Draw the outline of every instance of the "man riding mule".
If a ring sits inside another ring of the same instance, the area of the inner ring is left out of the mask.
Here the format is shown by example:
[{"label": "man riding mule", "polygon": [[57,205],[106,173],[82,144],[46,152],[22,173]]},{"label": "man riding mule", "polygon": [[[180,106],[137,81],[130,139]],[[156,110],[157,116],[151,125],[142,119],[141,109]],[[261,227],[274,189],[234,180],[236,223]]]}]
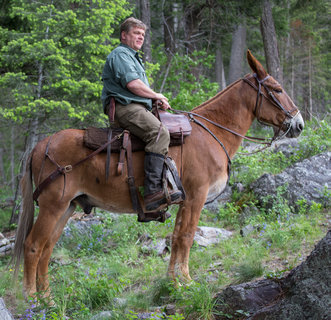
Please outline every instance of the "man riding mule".
[{"label": "man riding mule", "polygon": [[[184,148],[177,146],[169,148],[169,155],[181,169],[181,179],[186,195],[184,201],[179,205],[171,245],[171,255],[167,272],[171,278],[190,281],[189,256],[202,209],[205,203],[212,200],[224,190],[229,176],[229,164],[240,146],[248,130],[255,119],[274,128],[273,141],[285,136],[289,138],[298,137],[303,129],[304,123],[299,110],[278,82],[268,74],[257,59],[248,50],[247,59],[253,72],[238,80],[212,98],[186,113],[190,118],[192,125],[192,133],[186,138]],[[117,166],[118,154],[111,154],[109,180],[105,176],[106,153],[93,153],[84,143],[85,130],[67,129],[58,132],[40,141],[31,153],[27,164],[26,171],[21,183],[23,204],[16,235],[13,260],[15,264],[15,270],[19,270],[20,262],[24,255],[24,291],[29,296],[35,296],[38,291],[45,296],[50,296],[48,264],[54,247],[62,233],[64,227],[76,208],[87,203],[92,206],[116,213],[134,213],[127,182],[127,171],[122,175],[117,175]],[[135,176],[138,186],[144,183],[144,167],[145,151],[139,151],[132,154]],[[56,174],[61,174],[34,197],[38,200],[39,212],[34,222],[33,184],[37,185]]]},{"label": "man riding mule", "polygon": [[[144,202],[146,211],[156,211],[165,204],[180,203],[183,199],[183,195],[180,190],[170,191],[170,197],[167,198],[163,187],[162,180],[165,158],[168,153],[170,138],[167,128],[150,112],[152,108],[152,100],[159,100],[162,109],[166,110],[170,108],[167,98],[160,93],[153,92],[149,85],[142,62],[137,52],[143,45],[146,28],[146,24],[132,17],[125,20],[122,24],[120,30],[120,38],[121,44],[110,53],[107,57],[102,76],[103,84],[102,97],[104,112],[113,116],[119,125],[141,139],[146,143],[145,150],[144,170],[145,174],[144,187]],[[113,109],[116,105],[115,113]]]}]

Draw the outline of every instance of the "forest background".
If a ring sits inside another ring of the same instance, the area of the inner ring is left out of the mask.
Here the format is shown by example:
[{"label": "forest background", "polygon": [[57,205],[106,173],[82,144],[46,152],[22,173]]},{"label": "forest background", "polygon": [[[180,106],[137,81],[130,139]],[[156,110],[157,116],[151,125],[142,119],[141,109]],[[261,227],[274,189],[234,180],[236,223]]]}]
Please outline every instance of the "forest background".
[{"label": "forest background", "polygon": [[91,125],[107,126],[106,118],[102,113],[100,96],[102,87],[101,74],[106,56],[119,42],[119,25],[127,17],[132,15],[143,20],[149,27],[142,52],[150,82],[155,91],[165,93],[174,108],[189,110],[211,97],[229,84],[250,71],[246,63],[245,54],[247,47],[265,65],[270,73],[281,82],[286,90],[302,111],[305,120],[326,119],[330,110],[330,2],[326,0],[267,0],[225,1],[219,0],[169,1],[141,0],[133,1],[117,0],[111,1],[49,0],[40,2],[23,0],[2,0],[0,4],[0,167],[0,183],[2,195],[11,193],[14,206],[11,223],[17,218],[18,182],[22,173],[26,157],[38,140],[56,131],[67,128],[83,128]]}]

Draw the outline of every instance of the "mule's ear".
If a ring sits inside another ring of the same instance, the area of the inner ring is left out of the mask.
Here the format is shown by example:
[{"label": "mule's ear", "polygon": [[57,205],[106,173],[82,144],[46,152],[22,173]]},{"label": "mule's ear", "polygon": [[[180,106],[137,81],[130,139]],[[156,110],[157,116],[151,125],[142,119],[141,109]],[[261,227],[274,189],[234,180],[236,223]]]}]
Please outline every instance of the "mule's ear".
[{"label": "mule's ear", "polygon": [[267,73],[259,61],[251,54],[250,50],[247,50],[247,59],[250,66],[253,72],[256,73],[259,79],[264,79],[267,75]]}]

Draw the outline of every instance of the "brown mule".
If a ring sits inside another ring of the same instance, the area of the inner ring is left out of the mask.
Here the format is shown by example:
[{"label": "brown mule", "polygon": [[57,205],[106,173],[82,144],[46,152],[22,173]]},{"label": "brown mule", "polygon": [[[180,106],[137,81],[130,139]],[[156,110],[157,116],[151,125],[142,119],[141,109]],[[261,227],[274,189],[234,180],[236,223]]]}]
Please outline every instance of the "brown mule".
[{"label": "brown mule", "polygon": [[[278,135],[298,137],[304,126],[303,120],[297,108],[278,82],[268,75],[262,66],[248,51],[247,57],[254,74],[248,75],[232,84],[214,97],[192,110],[192,132],[185,142],[182,156],[180,146],[171,147],[169,154],[175,161],[178,168],[182,168],[182,181],[186,194],[185,200],[178,210],[172,241],[171,255],[168,272],[171,277],[182,276],[189,281],[189,255],[202,208],[207,201],[215,198],[225,188],[228,178],[228,164],[241,144],[243,137],[255,119],[274,127]],[[13,258],[17,269],[24,254],[24,290],[27,295],[33,295],[38,291],[44,291],[46,296],[49,294],[48,264],[54,246],[60,236],[65,225],[77,205],[92,205],[112,212],[125,213],[133,213],[126,176],[126,168],[121,176],[116,174],[117,155],[113,153],[108,182],[105,178],[105,154],[99,154],[65,174],[65,183],[62,177],[49,184],[41,193],[38,199],[39,214],[34,224],[33,183],[37,185],[56,169],[53,163],[43,158],[49,137],[37,144],[30,156],[25,176],[22,180],[23,202],[23,211],[20,218]],[[91,151],[83,145],[83,130],[69,129],[55,133],[52,137],[48,152],[59,165],[68,166],[87,156]],[[136,186],[142,186],[144,177],[144,152],[135,152],[133,155]]]}]

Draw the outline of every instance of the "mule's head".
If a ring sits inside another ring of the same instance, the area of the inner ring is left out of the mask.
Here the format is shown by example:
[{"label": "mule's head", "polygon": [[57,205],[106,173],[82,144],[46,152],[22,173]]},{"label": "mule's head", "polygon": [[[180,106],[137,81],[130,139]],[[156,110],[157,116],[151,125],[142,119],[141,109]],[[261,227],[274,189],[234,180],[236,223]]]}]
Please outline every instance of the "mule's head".
[{"label": "mule's head", "polygon": [[249,50],[247,52],[247,60],[254,74],[251,82],[249,79],[247,82],[254,86],[257,91],[255,109],[254,113],[258,120],[273,127],[276,136],[285,136],[291,138],[299,136],[304,128],[304,122],[299,110],[278,82],[271,76],[267,73],[259,61],[253,56]]}]

